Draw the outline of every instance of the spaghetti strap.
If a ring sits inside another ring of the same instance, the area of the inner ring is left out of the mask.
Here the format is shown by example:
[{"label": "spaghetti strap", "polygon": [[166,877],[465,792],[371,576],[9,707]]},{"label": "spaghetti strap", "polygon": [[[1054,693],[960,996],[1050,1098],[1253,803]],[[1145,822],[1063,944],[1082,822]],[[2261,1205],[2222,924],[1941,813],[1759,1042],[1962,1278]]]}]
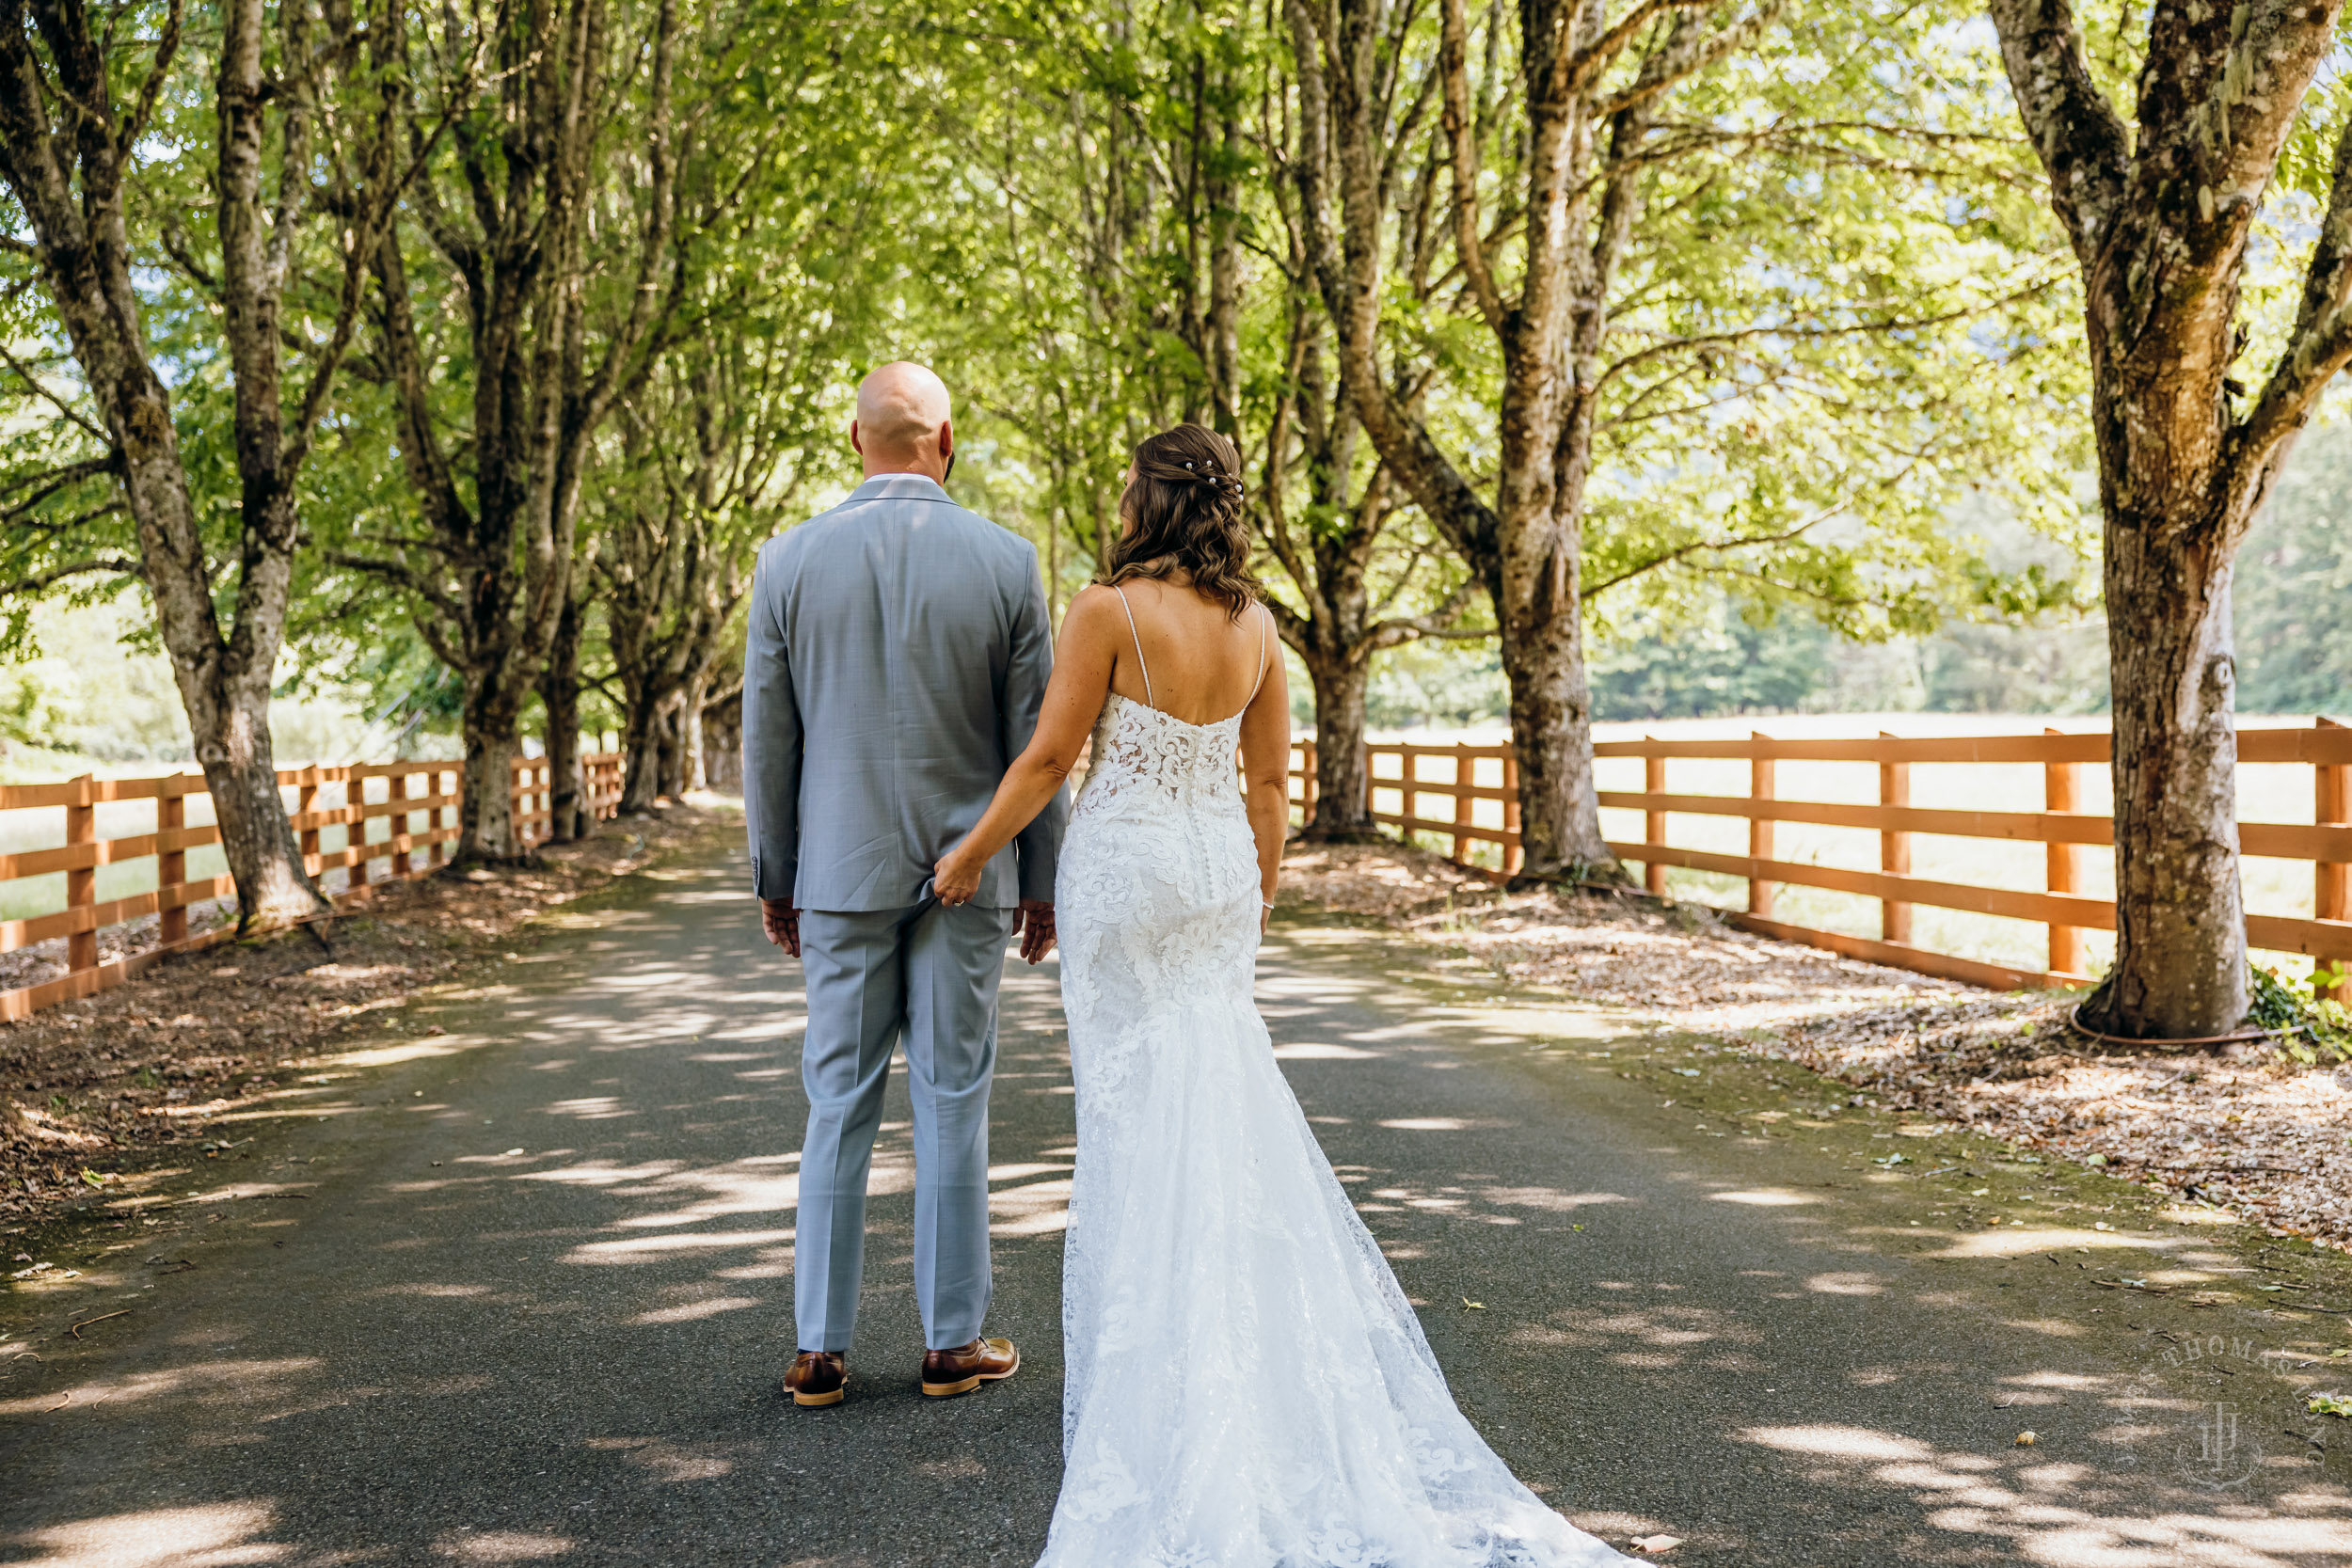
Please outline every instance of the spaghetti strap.
[{"label": "spaghetti strap", "polygon": [[1121,588],[1113,584],[1113,590],[1120,597],[1131,626],[1131,637],[1134,641],[1137,657],[1138,669],[1146,690],[1146,705],[1156,709],[1156,705],[1152,698],[1150,679],[1132,607]]},{"label": "spaghetti strap", "polygon": [[1261,617],[1259,621],[1260,638],[1258,653],[1259,672],[1249,701],[1245,705],[1245,713],[1262,689],[1264,677],[1269,667],[1266,657],[1266,627],[1271,619],[1271,610],[1261,605]]}]

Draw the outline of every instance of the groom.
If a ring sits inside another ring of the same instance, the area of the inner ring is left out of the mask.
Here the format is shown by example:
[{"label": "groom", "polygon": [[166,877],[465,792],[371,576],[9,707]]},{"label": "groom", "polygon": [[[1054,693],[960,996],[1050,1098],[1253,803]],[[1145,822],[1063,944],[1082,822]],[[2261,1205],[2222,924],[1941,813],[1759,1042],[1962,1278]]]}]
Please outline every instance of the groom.
[{"label": "groom", "polygon": [[794,1281],[799,1354],[784,1384],[799,1406],[839,1403],[860,1291],[866,1190],[889,1061],[903,1037],[913,1107],[916,1170],[914,1271],[927,1346],[920,1380],[925,1395],[952,1396],[1014,1374],[1020,1359],[1010,1340],[979,1336],[992,1288],[988,1227],[988,1099],[994,1059],[998,978],[1018,909],[1023,958],[1035,964],[1052,948],[1055,863],[1068,806],[1060,797],[986,868],[977,898],[948,909],[931,895],[930,867],[980,816],[1009,764],[1029,742],[1051,668],[1051,630],[1034,546],[950,501],[943,486],[954,462],[947,388],[928,368],[898,362],[874,371],[861,386],[850,436],[867,477],[844,503],[771,541],[760,550],[751,601],[743,702],[744,797],[754,878],[768,939],[804,962],[807,1014],[802,1073],[810,1108],[800,1169]]}]

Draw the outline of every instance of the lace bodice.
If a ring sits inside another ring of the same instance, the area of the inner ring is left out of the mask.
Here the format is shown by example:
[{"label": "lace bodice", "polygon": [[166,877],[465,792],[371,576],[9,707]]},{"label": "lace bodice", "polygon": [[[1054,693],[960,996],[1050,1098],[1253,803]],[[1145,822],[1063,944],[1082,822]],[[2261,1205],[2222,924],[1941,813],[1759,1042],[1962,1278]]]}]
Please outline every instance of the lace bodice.
[{"label": "lace bodice", "polygon": [[1074,809],[1123,809],[1128,803],[1119,798],[1141,794],[1140,805],[1178,805],[1213,810],[1228,802],[1236,814],[1241,810],[1237,781],[1240,714],[1210,725],[1195,725],[1114,692],[1109,694],[1093,731],[1089,763]]}]

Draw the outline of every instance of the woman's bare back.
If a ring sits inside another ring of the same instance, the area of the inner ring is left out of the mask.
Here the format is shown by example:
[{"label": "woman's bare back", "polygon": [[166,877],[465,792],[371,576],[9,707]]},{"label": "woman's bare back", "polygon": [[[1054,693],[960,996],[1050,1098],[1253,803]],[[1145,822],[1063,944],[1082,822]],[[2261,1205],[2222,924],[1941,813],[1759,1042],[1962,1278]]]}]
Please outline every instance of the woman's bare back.
[{"label": "woman's bare back", "polygon": [[1262,687],[1265,661],[1278,656],[1265,608],[1254,604],[1236,619],[1226,607],[1183,583],[1136,577],[1109,591],[1124,598],[1126,613],[1132,618],[1131,645],[1115,653],[1109,689],[1190,724],[1208,725],[1232,717],[1248,706]]}]

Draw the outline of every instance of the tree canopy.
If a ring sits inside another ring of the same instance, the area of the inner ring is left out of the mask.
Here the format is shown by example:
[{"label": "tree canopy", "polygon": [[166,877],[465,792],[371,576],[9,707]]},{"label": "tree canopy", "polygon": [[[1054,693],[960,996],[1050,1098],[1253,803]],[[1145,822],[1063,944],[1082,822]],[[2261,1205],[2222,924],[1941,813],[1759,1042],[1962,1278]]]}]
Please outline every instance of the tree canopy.
[{"label": "tree canopy", "polygon": [[[2131,12],[2045,27],[2041,7],[1947,0],[501,0],[465,11],[323,0],[0,0],[1,647],[28,648],[35,601],[141,594],[217,794],[247,800],[232,865],[251,911],[313,897],[268,789],[270,693],[308,684],[358,688],[398,735],[452,729],[470,760],[463,855],[514,853],[502,769],[534,730],[569,778],[583,726],[626,736],[632,810],[689,788],[711,763],[703,723],[727,723],[752,553],[857,477],[840,435],[859,375],[891,357],[932,362],[959,395],[956,495],[1037,541],[1056,609],[1092,574],[1115,531],[1126,453],[1147,433],[1193,420],[1239,443],[1269,602],[1310,686],[1327,780],[1312,832],[1365,830],[1354,765],[1380,658],[1435,671],[1426,643],[1492,662],[1515,736],[1531,874],[1605,878],[1588,747],[1596,706],[1788,701],[1823,657],[1758,628],[1869,641],[2014,624],[2098,605],[2086,560],[2104,531],[2113,607],[2125,370],[2115,337],[2141,283],[2082,267],[2116,233],[2148,251],[2217,223],[2214,394],[2228,405],[2231,548],[2332,368],[2352,349],[2337,274],[2300,261],[2345,196],[2333,34],[2255,5],[2281,95],[2258,112],[2243,73],[2198,74],[2235,45],[2221,9],[2180,39]],[[2216,92],[2268,138],[2228,185],[2137,185],[2154,144]],[[2297,537],[2250,567],[2324,573],[2327,548]]]}]

